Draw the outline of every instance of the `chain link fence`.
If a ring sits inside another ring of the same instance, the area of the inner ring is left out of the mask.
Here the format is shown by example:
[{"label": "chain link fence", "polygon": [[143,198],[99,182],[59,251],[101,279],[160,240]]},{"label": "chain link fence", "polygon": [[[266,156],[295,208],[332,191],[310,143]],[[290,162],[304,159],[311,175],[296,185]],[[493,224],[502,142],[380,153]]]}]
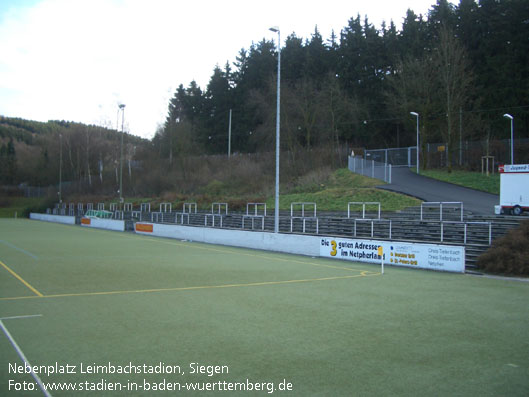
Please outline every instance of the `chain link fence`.
[{"label": "chain link fence", "polygon": [[[510,138],[505,140],[483,141],[467,141],[454,144],[450,154],[446,143],[426,143],[420,154],[421,162],[425,163],[427,168],[440,168],[448,166],[448,156],[451,155],[451,165],[465,167],[471,170],[478,171],[482,169],[484,162],[487,156],[496,169],[498,164],[511,164],[510,152],[511,144]],[[385,163],[390,164],[394,167],[399,166],[416,167],[417,156],[416,145],[411,147],[365,150],[365,160],[373,160],[378,163]],[[529,139],[525,138],[515,139],[513,148],[514,156],[514,163],[521,164],[529,163]]]}]

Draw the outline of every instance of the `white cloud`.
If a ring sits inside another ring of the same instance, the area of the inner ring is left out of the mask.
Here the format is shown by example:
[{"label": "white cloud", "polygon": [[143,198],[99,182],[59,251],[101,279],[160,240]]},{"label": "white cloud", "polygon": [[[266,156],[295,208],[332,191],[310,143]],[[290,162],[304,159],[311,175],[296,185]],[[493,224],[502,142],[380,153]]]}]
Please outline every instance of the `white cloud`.
[{"label": "white cloud", "polygon": [[379,25],[381,21],[393,18],[399,28],[408,6],[418,13],[424,13],[434,1],[347,1],[279,0],[259,1],[241,0],[223,1],[205,0],[183,1],[161,0],[110,0],[43,0],[30,7],[14,8],[5,13],[0,25],[0,114],[37,120],[63,119],[88,123],[110,123],[115,127],[117,102],[127,104],[125,117],[132,133],[148,137],[153,135],[157,124],[164,121],[168,101],[179,83],[186,85],[194,78],[204,89],[216,63],[223,67],[226,61],[233,62],[241,48],[247,48],[264,37],[271,39],[277,37],[267,29],[273,25],[280,25],[283,39],[292,32],[305,38],[310,37],[316,24],[324,38],[329,38],[332,28],[338,34],[351,17],[368,15],[371,22]]}]

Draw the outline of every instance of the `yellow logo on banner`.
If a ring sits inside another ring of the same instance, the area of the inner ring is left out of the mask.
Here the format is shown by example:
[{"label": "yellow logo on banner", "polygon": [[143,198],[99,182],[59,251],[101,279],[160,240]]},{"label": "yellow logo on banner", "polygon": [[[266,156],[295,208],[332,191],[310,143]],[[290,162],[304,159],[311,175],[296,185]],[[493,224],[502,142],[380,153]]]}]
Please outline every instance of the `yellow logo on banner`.
[{"label": "yellow logo on banner", "polygon": [[331,243],[332,248],[330,254],[332,256],[336,256],[337,254],[337,248],[336,250],[337,244],[335,240],[332,240]]}]

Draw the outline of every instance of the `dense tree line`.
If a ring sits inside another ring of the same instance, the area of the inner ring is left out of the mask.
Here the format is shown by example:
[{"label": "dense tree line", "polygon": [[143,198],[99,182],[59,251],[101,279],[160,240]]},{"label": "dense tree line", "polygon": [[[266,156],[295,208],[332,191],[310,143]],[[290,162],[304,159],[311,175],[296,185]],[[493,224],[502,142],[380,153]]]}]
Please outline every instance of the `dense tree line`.
[{"label": "dense tree line", "polygon": [[[88,192],[92,191],[114,193],[116,189],[120,156],[121,132],[97,126],[63,121],[40,122],[0,116],[0,183],[4,185],[16,185],[23,183],[33,186],[45,186],[58,184],[60,173],[65,184],[74,186],[74,190]],[[152,152],[150,142],[135,136],[126,134],[124,149],[124,176],[129,183],[138,171],[138,160],[148,156],[146,152]]]},{"label": "dense tree line", "polygon": [[[292,32],[281,45],[281,128],[283,149],[295,155],[296,151],[322,145],[377,148],[415,145],[415,119],[408,113],[419,112],[423,142],[447,142],[449,154],[453,152],[459,140],[501,139],[509,137],[509,128],[502,114],[508,112],[515,116],[517,137],[527,137],[529,133],[529,54],[529,3],[525,0],[461,0],[456,7],[446,0],[438,0],[425,15],[417,15],[409,9],[399,30],[392,21],[378,29],[367,18],[353,17],[338,35],[334,33],[325,40],[316,28],[310,38],[304,40]],[[170,101],[166,122],[157,132],[153,141],[161,155],[172,162],[178,155],[193,153],[226,153],[228,142],[228,116],[232,108],[232,152],[268,151],[273,148],[274,140],[277,51],[276,43],[264,39],[240,51],[233,65],[216,66],[206,88],[202,89],[193,81],[186,87],[180,85]]]},{"label": "dense tree line", "polygon": [[[344,149],[415,146],[415,119],[409,112],[420,113],[421,143],[446,142],[449,167],[460,139],[491,141],[510,137],[509,121],[501,116],[508,112],[515,117],[515,138],[529,138],[529,2],[525,0],[461,0],[456,7],[446,0],[438,0],[424,16],[408,10],[399,29],[392,21],[377,28],[366,18],[354,17],[339,31],[324,39],[316,27],[308,39],[291,32],[281,44],[281,143],[283,151],[281,176],[287,181],[319,167],[336,166],[343,158]],[[126,134],[124,150],[123,183],[126,195],[157,195],[169,191],[199,191],[211,182],[229,183],[244,180],[251,191],[256,191],[255,179],[261,186],[274,175],[264,175],[273,168],[275,140],[277,66],[277,42],[264,39],[239,51],[234,62],[215,67],[207,86],[202,88],[195,82],[179,86],[168,104],[168,116],[151,141]],[[38,122],[0,116],[0,183],[7,186],[25,183],[36,186],[58,185],[59,175],[78,192],[116,195],[118,187],[121,133],[107,128],[62,121]],[[228,128],[230,109],[232,113],[231,152],[250,154],[224,164],[228,146]]]}]

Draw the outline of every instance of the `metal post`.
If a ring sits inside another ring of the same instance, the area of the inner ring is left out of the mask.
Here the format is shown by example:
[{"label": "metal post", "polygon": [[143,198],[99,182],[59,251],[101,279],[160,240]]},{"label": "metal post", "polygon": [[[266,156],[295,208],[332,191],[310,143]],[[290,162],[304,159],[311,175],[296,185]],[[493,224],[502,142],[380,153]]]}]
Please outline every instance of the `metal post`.
[{"label": "metal post", "polygon": [[459,165],[462,166],[462,109],[460,106],[460,112],[459,131]]},{"label": "metal post", "polygon": [[231,137],[232,119],[232,109],[230,109],[229,112],[229,122],[228,141],[228,158],[231,157]]},{"label": "metal post", "polygon": [[274,232],[277,233],[279,232],[279,172],[280,150],[280,61],[281,57],[280,36],[280,31],[278,27],[271,27],[270,30],[278,33],[278,39],[277,48],[278,54],[277,77],[277,98],[276,121],[276,166],[275,199],[275,219]]},{"label": "metal post", "polygon": [[59,134],[60,138],[60,161],[59,182],[59,203],[62,203],[62,134]]},{"label": "metal post", "polygon": [[504,114],[503,117],[510,119],[511,125],[511,131],[510,146],[510,150],[511,164],[514,164],[513,149],[513,116],[509,114]]},{"label": "metal post", "polygon": [[124,112],[125,104],[120,104],[119,107],[121,109],[122,113],[122,128],[120,152],[120,185],[119,189],[120,197],[120,206],[122,205],[123,201],[123,190],[122,181],[123,161],[123,145],[124,125]]},{"label": "metal post", "polygon": [[416,116],[417,120],[417,137],[416,142],[417,140],[416,159],[416,171],[418,175],[419,173],[419,131],[419,114],[415,112],[410,112],[410,114]]}]

